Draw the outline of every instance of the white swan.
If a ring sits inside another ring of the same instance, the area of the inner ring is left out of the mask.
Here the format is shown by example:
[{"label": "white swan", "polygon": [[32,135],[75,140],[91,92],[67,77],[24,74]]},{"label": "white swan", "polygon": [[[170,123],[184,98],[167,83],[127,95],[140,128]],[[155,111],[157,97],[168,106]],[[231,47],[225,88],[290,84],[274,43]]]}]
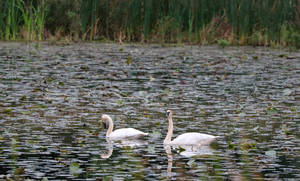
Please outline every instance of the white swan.
[{"label": "white swan", "polygon": [[168,132],[164,141],[164,144],[171,145],[208,145],[217,138],[219,137],[217,136],[193,132],[187,133],[182,134],[178,136],[178,137],[171,141],[171,139],[173,132],[173,131],[172,111],[167,109],[167,114],[166,112],[168,118],[169,124]]},{"label": "white swan", "polygon": [[103,114],[101,118],[101,119],[106,127],[107,127],[107,123],[109,124],[108,131],[107,129],[106,137],[110,139],[110,140],[114,140],[131,139],[135,139],[148,135],[148,133],[144,133],[144,132],[137,130],[133,128],[126,128],[118,129],[114,131],[113,130],[113,122],[110,116],[106,114]]}]

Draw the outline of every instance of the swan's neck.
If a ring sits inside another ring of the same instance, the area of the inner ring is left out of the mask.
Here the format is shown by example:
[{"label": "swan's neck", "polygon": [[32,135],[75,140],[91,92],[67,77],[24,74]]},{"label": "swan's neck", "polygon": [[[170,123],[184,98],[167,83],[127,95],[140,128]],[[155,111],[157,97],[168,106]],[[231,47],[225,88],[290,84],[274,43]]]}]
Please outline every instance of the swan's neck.
[{"label": "swan's neck", "polygon": [[108,119],[109,127],[107,131],[106,136],[107,137],[112,133],[113,129],[113,122],[111,118],[109,117]]},{"label": "swan's neck", "polygon": [[173,126],[172,117],[170,116],[168,117],[169,123],[169,125],[167,134],[165,140],[164,139],[164,144],[167,144],[171,142],[171,138],[173,133]]}]

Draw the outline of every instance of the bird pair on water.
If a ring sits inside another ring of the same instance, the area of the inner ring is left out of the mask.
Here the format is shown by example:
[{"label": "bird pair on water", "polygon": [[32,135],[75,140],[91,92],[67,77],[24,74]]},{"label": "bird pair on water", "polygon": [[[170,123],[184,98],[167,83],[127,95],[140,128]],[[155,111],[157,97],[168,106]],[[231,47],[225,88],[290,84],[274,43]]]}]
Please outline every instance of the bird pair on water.
[{"label": "bird pair on water", "polygon": [[[173,140],[171,140],[173,132],[172,110],[167,110],[167,115],[169,123],[169,126],[167,134],[165,138],[164,143],[166,145],[207,145],[219,137],[207,134],[193,132],[181,134]],[[107,138],[111,140],[133,139],[135,139],[148,135],[148,134],[133,128],[124,128],[113,131],[113,122],[111,118],[107,114],[103,114],[101,118],[104,123],[108,123],[109,126],[106,135]]]}]

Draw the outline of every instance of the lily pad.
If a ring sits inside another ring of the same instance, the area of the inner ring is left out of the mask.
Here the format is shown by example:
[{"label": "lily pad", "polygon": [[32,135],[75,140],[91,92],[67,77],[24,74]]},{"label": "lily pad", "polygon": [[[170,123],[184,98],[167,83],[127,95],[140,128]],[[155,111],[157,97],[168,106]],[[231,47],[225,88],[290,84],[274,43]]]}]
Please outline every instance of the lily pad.
[{"label": "lily pad", "polygon": [[188,161],[187,164],[188,166],[193,168],[197,167],[197,163],[195,163],[195,159],[192,159]]},{"label": "lily pad", "polygon": [[286,54],[282,54],[278,55],[278,57],[283,58],[287,56]]},{"label": "lily pad", "polygon": [[11,114],[12,113],[12,109],[7,109],[2,112],[6,114]]},{"label": "lily pad", "polygon": [[293,90],[289,89],[284,89],[283,91],[283,95],[286,96],[288,96],[292,94],[293,92]]},{"label": "lily pad", "polygon": [[270,151],[266,151],[265,154],[266,155],[271,158],[276,158],[276,151],[272,150],[268,150]]},{"label": "lily pad", "polygon": [[147,152],[151,154],[155,154],[155,146],[151,145],[149,145],[147,149]]},{"label": "lily pad", "polygon": [[118,100],[118,104],[121,105],[123,104],[122,100]]},{"label": "lily pad", "polygon": [[76,162],[72,162],[74,163],[71,163],[69,167],[69,171],[71,175],[80,175],[78,174],[82,173],[82,169],[80,168],[80,164]]},{"label": "lily pad", "polygon": [[150,132],[150,136],[154,138],[158,138],[162,136],[161,132],[159,131],[154,130],[151,134]]},{"label": "lily pad", "polygon": [[241,143],[240,146],[242,150],[245,150],[254,149],[256,145],[256,143],[251,141],[245,141]]},{"label": "lily pad", "polygon": [[126,64],[129,65],[132,63],[132,58],[130,57],[128,57],[126,61]]},{"label": "lily pad", "polygon": [[14,170],[14,175],[21,175],[25,174],[25,168],[21,167],[20,168],[16,168],[15,172]]},{"label": "lily pad", "polygon": [[271,106],[267,107],[267,112],[269,115],[273,115],[278,113],[278,109],[274,107],[269,107]]}]

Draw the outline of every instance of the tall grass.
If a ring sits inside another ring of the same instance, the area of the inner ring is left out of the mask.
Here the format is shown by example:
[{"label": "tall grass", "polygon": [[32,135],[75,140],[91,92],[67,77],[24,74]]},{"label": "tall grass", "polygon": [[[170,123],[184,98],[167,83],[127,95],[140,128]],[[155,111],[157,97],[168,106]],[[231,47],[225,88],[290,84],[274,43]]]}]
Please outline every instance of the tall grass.
[{"label": "tall grass", "polygon": [[44,27],[46,15],[46,8],[43,0],[41,1],[41,5],[35,8],[34,11],[34,15],[35,19],[34,24],[35,22],[37,35],[38,40],[42,40],[43,38]]},{"label": "tall grass", "polygon": [[93,40],[93,37],[97,36],[97,25],[100,17],[98,13],[99,12],[100,4],[100,0],[91,0],[85,1],[87,0],[82,0],[81,3],[80,9],[81,25],[84,37],[83,35],[84,40],[88,33],[89,35],[89,40]]},{"label": "tall grass", "polygon": [[20,6],[20,10],[21,10],[24,22],[24,28],[23,37],[27,40],[32,40],[32,37],[33,27],[34,29],[33,24],[33,17],[31,13],[32,13],[32,6],[29,6],[27,10],[24,3],[23,6],[24,8],[21,8]]},{"label": "tall grass", "polygon": [[4,18],[1,20],[5,23],[2,25],[4,29],[4,38],[6,40],[10,40],[8,39],[14,40],[16,39],[19,28],[20,19],[20,15],[18,9],[18,8],[20,5],[20,1],[16,0],[12,0],[8,1],[5,1],[1,4],[5,7],[2,12],[4,14],[0,17]]},{"label": "tall grass", "polygon": [[31,0],[11,0],[9,1],[0,1],[0,38],[6,40],[15,40],[19,39],[32,40],[34,39],[39,40],[43,40],[44,30],[44,26],[46,17],[46,13],[45,2],[44,0],[39,1],[39,4],[33,3],[37,1]]},{"label": "tall grass", "polygon": [[[219,39],[223,39],[227,40],[232,44],[240,44],[269,45],[273,42],[283,45],[295,45],[295,39],[300,33],[299,13],[300,13],[300,0],[43,0],[39,1],[31,0],[14,0],[6,1],[2,0],[0,3],[0,39],[13,40],[18,37],[31,40],[34,39],[40,40],[52,37],[64,36],[74,39],[80,38],[83,40],[99,40],[103,39],[125,41],[170,42],[209,43],[215,43]],[[22,35],[24,28],[26,31],[26,38]]]},{"label": "tall grass", "polygon": [[42,2],[39,7],[38,5],[37,7],[33,6],[33,1],[30,1],[28,5],[23,1],[19,1],[21,2],[19,9],[23,18],[23,32],[20,32],[23,34],[23,38],[26,40],[43,40],[44,27],[46,15],[46,10],[45,5],[43,1],[40,2]]}]

